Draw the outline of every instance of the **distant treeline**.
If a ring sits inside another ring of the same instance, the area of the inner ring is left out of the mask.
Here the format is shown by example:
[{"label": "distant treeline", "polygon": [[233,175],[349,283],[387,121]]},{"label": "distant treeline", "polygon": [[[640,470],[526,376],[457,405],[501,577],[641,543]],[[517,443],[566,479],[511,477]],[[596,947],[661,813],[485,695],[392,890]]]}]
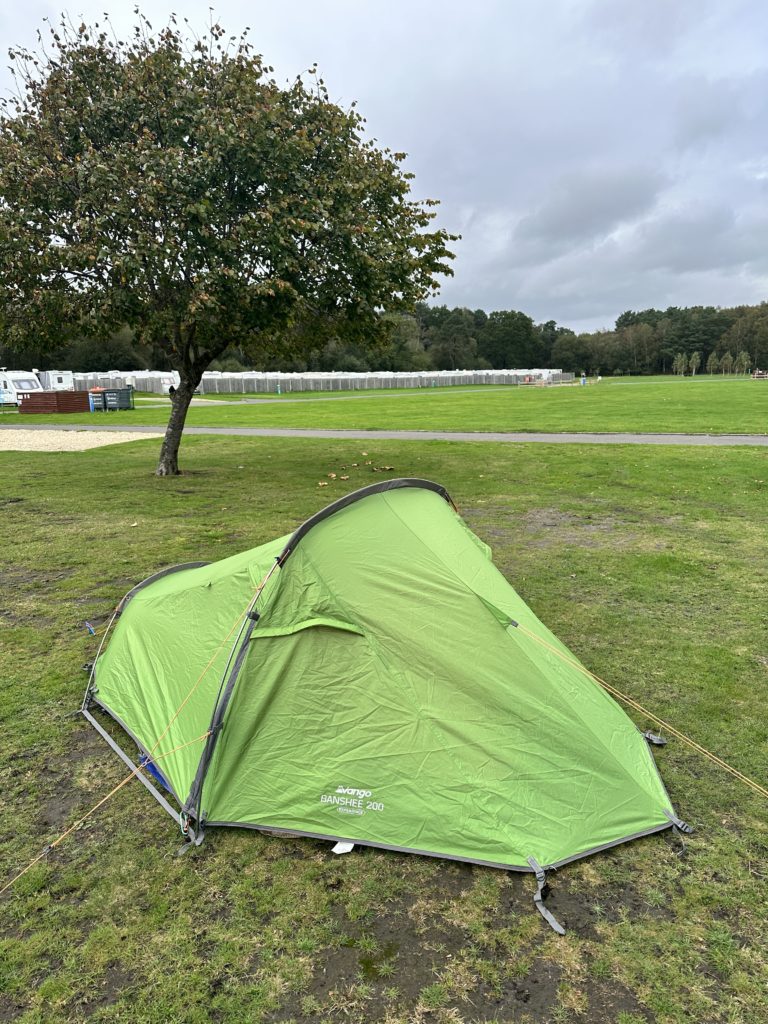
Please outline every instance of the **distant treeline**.
[{"label": "distant treeline", "polygon": [[[613,330],[577,333],[552,321],[537,324],[523,312],[502,310],[492,312],[419,304],[412,315],[392,314],[385,317],[390,330],[374,348],[333,339],[313,347],[311,328],[303,332],[301,342],[286,338],[287,357],[261,359],[244,350],[231,351],[211,365],[211,369],[229,370],[344,371],[554,367],[596,375],[719,372],[728,373],[768,367],[768,303],[724,309],[710,306],[626,311],[619,316]],[[169,368],[163,353],[139,343],[127,328],[104,339],[70,339],[51,352],[28,350],[22,355],[0,347],[0,363],[21,368],[88,370]]]}]

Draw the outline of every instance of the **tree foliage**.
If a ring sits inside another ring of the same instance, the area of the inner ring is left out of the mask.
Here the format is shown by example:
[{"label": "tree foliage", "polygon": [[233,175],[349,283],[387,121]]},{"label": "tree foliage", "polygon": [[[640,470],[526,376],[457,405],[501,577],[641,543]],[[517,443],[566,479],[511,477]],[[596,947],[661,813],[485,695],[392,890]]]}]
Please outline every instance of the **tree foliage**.
[{"label": "tree foliage", "polygon": [[73,28],[63,21],[39,52],[12,51],[18,92],[4,102],[0,119],[0,318],[10,344],[58,343],[66,331],[97,337],[128,324],[141,344],[161,350],[181,375],[158,472],[177,473],[177,452],[189,400],[207,365],[233,346],[261,360],[299,350],[308,338],[361,343],[385,333],[381,311],[407,309],[437,289],[437,275],[450,273],[449,233],[431,227],[435,203],[411,198],[411,175],[401,168],[405,154],[394,153],[365,138],[361,115],[332,103],[315,70],[281,87],[245,36],[228,37],[217,23],[191,42],[173,20],[157,33],[137,10],[138,23],[130,40],[117,40],[108,24]]}]

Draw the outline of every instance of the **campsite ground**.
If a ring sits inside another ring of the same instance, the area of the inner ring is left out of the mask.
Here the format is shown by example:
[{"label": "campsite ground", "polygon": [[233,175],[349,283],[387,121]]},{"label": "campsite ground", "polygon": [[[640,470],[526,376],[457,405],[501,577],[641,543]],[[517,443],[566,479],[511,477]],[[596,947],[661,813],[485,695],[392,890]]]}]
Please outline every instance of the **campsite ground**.
[{"label": "campsite ground", "polygon": [[[343,429],[401,429],[479,431],[624,431],[706,433],[765,433],[768,428],[768,382],[741,378],[704,377],[693,379],[638,379],[616,378],[587,386],[536,388],[517,387],[456,390],[449,388],[390,394],[379,392],[362,396],[345,394],[285,397],[262,403],[228,402],[217,405],[201,401],[190,409],[187,420],[189,426],[218,426],[309,427]],[[160,399],[164,404],[154,408],[147,403],[129,412],[22,417],[35,422],[93,423],[104,416],[110,423],[164,425],[168,418],[168,399]]]},{"label": "campsite ground", "polygon": [[[127,786],[0,900],[0,1020],[147,1022],[368,1022],[446,1024],[451,1022],[763,1024],[768,1017],[768,833],[765,801],[676,741],[655,755],[677,809],[697,830],[684,846],[669,833],[649,837],[571,865],[554,875],[549,905],[569,928],[564,939],[553,935],[533,909],[531,877],[368,849],[333,858],[327,843],[212,830],[201,848],[178,859],[176,828],[136,782]],[[536,612],[593,670],[753,777],[766,781],[768,642],[763,614],[768,601],[768,453],[763,450],[522,445],[324,441],[200,437],[185,440],[183,477],[159,480],[152,476],[157,440],[79,453],[1,453],[0,616],[4,640],[0,749],[4,814],[0,835],[3,878],[9,877],[125,776],[122,765],[80,718],[73,716],[86,678],[79,668],[96,653],[83,621],[102,627],[118,599],[133,583],[167,563],[223,557],[288,531],[325,502],[374,479],[373,466],[393,466],[390,475],[430,477],[447,485],[468,523],[494,550],[495,561]],[[749,383],[700,385],[727,396],[718,421],[726,430],[765,429]],[[669,412],[676,430],[702,427]],[[411,426],[406,409],[387,426]]]}]

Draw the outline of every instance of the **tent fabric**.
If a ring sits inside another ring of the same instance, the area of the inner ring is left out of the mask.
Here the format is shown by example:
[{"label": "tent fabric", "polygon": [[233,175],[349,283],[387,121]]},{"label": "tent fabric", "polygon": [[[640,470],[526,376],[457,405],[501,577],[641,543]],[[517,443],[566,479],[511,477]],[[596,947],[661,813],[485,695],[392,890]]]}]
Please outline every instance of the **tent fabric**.
[{"label": "tent fabric", "polygon": [[[442,489],[426,481],[387,481],[334,504],[292,535],[213,564],[166,574],[133,591],[96,666],[94,699],[126,728],[143,750],[169,751],[221,723],[201,756],[201,744],[190,744],[161,760],[163,777],[186,812],[210,825],[225,824],[284,831],[531,871],[529,858],[548,868],[647,833],[670,827],[674,811],[643,735],[604,689],[544,645],[577,660],[544,626],[494,566],[489,548],[467,528]],[[240,626],[258,585],[278,560],[244,633]]]}]

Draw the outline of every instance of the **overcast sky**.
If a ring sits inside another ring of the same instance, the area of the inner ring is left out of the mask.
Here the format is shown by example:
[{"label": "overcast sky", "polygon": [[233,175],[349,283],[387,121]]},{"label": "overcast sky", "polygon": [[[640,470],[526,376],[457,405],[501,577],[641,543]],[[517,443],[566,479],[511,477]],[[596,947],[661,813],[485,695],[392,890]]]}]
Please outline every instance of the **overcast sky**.
[{"label": "overcast sky", "polygon": [[[472,308],[524,310],[538,321],[552,319],[580,330],[610,326],[622,310],[673,305],[753,303],[768,299],[768,6],[764,0],[467,0],[367,2],[363,0],[227,0],[216,5],[216,17],[233,34],[249,24],[253,43],[284,80],[317,62],[333,98],[344,105],[355,99],[372,135],[392,149],[408,151],[416,196],[440,198],[439,224],[463,236],[456,245],[455,276],[445,281],[438,301]],[[55,17],[62,4],[0,0],[0,43],[32,45],[45,16]],[[156,27],[174,10],[199,28],[208,24],[209,4],[195,0],[177,4],[158,0],[142,6]],[[131,3],[81,2],[67,8],[74,18],[95,19],[108,10],[119,29],[132,23]],[[10,77],[2,61],[0,88],[7,90]]]}]

